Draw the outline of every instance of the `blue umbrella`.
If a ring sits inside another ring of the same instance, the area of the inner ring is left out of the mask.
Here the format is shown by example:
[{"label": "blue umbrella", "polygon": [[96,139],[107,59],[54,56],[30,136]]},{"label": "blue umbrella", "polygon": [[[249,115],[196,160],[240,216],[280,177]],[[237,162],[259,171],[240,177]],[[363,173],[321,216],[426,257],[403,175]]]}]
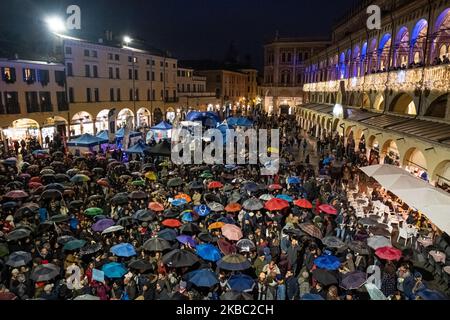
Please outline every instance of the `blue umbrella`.
[{"label": "blue umbrella", "polygon": [[136,255],[136,252],[134,248],[131,244],[127,243],[122,243],[111,247],[110,252],[117,256],[122,257],[130,257]]},{"label": "blue umbrella", "polygon": [[114,262],[103,265],[102,270],[107,278],[121,278],[128,272],[124,265],[120,263]]},{"label": "blue umbrella", "polygon": [[211,244],[200,244],[196,246],[196,254],[204,260],[215,262],[221,259],[222,256],[218,248]]},{"label": "blue umbrella", "polygon": [[196,270],[191,272],[187,274],[187,281],[191,282],[193,284],[198,287],[204,287],[209,288],[219,283],[218,279],[216,274],[210,270],[206,269],[202,269],[200,270]]},{"label": "blue umbrella", "polygon": [[225,164],[225,169],[230,170],[232,170],[236,168],[237,166],[233,164],[227,164],[226,166]]},{"label": "blue umbrella", "polygon": [[164,229],[159,232],[158,233],[158,237],[165,240],[169,241],[173,241],[176,240],[177,236],[177,232],[175,230],[171,229]]},{"label": "blue umbrella", "polygon": [[244,189],[250,192],[255,192],[259,190],[259,189],[258,185],[254,182],[246,182],[244,185]]},{"label": "blue umbrella", "polygon": [[308,293],[304,295],[301,298],[301,300],[325,300],[321,295],[317,294],[312,294]]},{"label": "blue umbrella", "polygon": [[102,219],[93,224],[92,226],[92,230],[96,232],[102,232],[108,228],[114,225],[115,225],[115,221],[110,219]]},{"label": "blue umbrella", "polygon": [[231,289],[238,292],[247,292],[252,291],[255,285],[255,283],[254,279],[247,275],[241,274],[237,274],[230,277],[227,283],[230,288]]},{"label": "blue umbrella", "polygon": [[194,210],[199,216],[203,217],[207,216],[211,213],[211,209],[208,206],[204,205],[199,205],[201,206],[196,206],[195,205]]},{"label": "blue umbrella", "polygon": [[421,290],[417,293],[422,299],[427,300],[448,300],[448,299],[445,295],[440,292],[434,290],[428,289],[423,289],[425,290]]},{"label": "blue umbrella", "polygon": [[332,157],[328,157],[323,160],[323,164],[326,165],[330,164],[333,160],[333,159]]},{"label": "blue umbrella", "polygon": [[235,220],[233,218],[229,217],[220,217],[220,218],[216,220],[219,222],[223,222],[227,224],[235,224]]},{"label": "blue umbrella", "polygon": [[188,202],[184,199],[176,199],[174,200],[170,203],[174,206],[181,206],[187,203]]},{"label": "blue umbrella", "polygon": [[182,221],[189,222],[193,222],[194,220],[192,213],[193,212],[188,211],[184,211],[186,212],[182,213]]},{"label": "blue umbrella", "polygon": [[318,268],[328,270],[336,270],[340,268],[341,263],[337,257],[332,255],[328,255],[326,254],[319,257],[314,260],[314,263]]},{"label": "blue umbrella", "polygon": [[289,177],[287,180],[288,184],[299,184],[301,183],[301,179],[297,177],[293,176],[294,177]]},{"label": "blue umbrella", "polygon": [[293,198],[291,196],[283,194],[279,195],[275,198],[278,198],[284,200],[288,202],[293,202]]},{"label": "blue umbrella", "polygon": [[185,245],[189,244],[191,247],[195,247],[196,246],[196,242],[195,241],[191,236],[185,235],[181,235],[176,237],[176,239],[181,243]]}]

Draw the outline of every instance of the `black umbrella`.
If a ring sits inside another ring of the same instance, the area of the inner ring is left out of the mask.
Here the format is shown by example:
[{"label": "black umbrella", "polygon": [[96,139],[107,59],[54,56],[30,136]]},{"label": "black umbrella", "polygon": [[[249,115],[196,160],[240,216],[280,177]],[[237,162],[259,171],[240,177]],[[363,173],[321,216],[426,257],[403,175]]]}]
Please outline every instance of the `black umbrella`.
[{"label": "black umbrella", "polygon": [[177,236],[177,232],[175,230],[171,229],[164,229],[158,232],[158,238],[160,238],[164,239],[168,241],[175,241]]},{"label": "black umbrella", "polygon": [[347,290],[352,290],[360,288],[367,280],[367,274],[364,272],[359,271],[355,271],[347,274],[343,277],[341,282],[340,285],[341,287]]},{"label": "black umbrella", "polygon": [[162,238],[151,238],[144,243],[142,247],[145,250],[153,252],[158,252],[167,250],[171,248],[171,244],[166,240]]},{"label": "black umbrella", "polygon": [[86,245],[82,248],[80,250],[80,254],[82,255],[86,255],[93,254],[101,250],[102,248],[102,247],[101,243],[92,243]]},{"label": "black umbrella", "polygon": [[180,233],[183,234],[188,234],[190,235],[195,234],[200,232],[200,228],[196,224],[192,223],[185,223],[180,229]]},{"label": "black umbrella", "polygon": [[104,196],[103,196],[96,194],[97,195],[93,195],[87,198],[87,202],[100,201],[104,199]]},{"label": "black umbrella", "polygon": [[83,201],[79,200],[74,200],[69,203],[69,208],[73,209],[77,209],[81,208],[84,204]]},{"label": "black umbrella", "polygon": [[250,211],[256,211],[260,210],[264,208],[264,204],[258,199],[254,197],[253,198],[247,199],[243,204],[243,208]]},{"label": "black umbrella", "polygon": [[210,233],[206,232],[202,232],[197,235],[197,238],[203,242],[210,243],[216,242],[217,240],[217,238],[213,237]]},{"label": "black umbrella", "polygon": [[175,211],[174,209],[168,209],[164,211],[163,217],[166,218],[176,218],[178,217],[180,213]]},{"label": "black umbrella", "polygon": [[283,233],[289,235],[297,237],[302,237],[306,235],[306,233],[299,229],[291,228],[287,228],[283,230]]},{"label": "black umbrella", "polygon": [[329,286],[334,284],[338,284],[338,280],[336,276],[334,274],[327,270],[321,269],[317,269],[312,272],[314,278],[320,283],[325,286]]},{"label": "black umbrella", "polygon": [[44,185],[55,182],[55,175],[53,174],[45,174],[41,176],[41,181],[42,181]]},{"label": "black umbrella", "polygon": [[96,174],[101,175],[104,173],[104,169],[99,167],[97,167],[93,169],[92,172]]},{"label": "black umbrella", "polygon": [[211,193],[207,193],[206,195],[205,193],[203,197],[206,202],[219,202],[220,204],[221,200],[218,196],[215,196],[217,195]]},{"label": "black umbrella", "polygon": [[133,217],[129,216],[126,216],[121,218],[117,221],[117,225],[119,225],[123,227],[127,227],[133,225],[134,223]]},{"label": "black umbrella", "polygon": [[60,173],[55,175],[55,181],[58,183],[68,182],[70,181],[70,177],[66,174],[65,174]]},{"label": "black umbrella", "polygon": [[43,200],[52,200],[50,199],[57,200],[61,200],[62,198],[62,194],[59,190],[53,189],[48,189],[50,190],[46,190],[41,194],[40,198]]},{"label": "black umbrella", "polygon": [[148,222],[154,220],[155,218],[155,214],[152,212],[148,210],[144,209],[134,212],[136,213],[133,215],[133,219],[144,222]]},{"label": "black umbrella", "polygon": [[7,241],[15,241],[26,238],[26,237],[30,236],[31,232],[30,230],[26,229],[18,228],[20,229],[16,229],[7,234],[5,238],[6,238]]},{"label": "black umbrella", "polygon": [[233,271],[240,271],[248,269],[251,267],[251,263],[249,262],[247,258],[240,254],[231,254],[225,256],[217,262],[217,266],[222,269],[224,270]]},{"label": "black umbrella", "polygon": [[6,264],[12,267],[20,267],[25,265],[29,263],[32,259],[30,252],[18,251],[9,255],[8,259],[6,262]]},{"label": "black umbrella", "polygon": [[120,194],[116,194],[111,200],[111,202],[117,205],[123,205],[128,203],[128,199],[127,195]]},{"label": "black umbrella", "polygon": [[152,264],[149,262],[145,260],[141,259],[137,260],[135,260],[130,262],[128,265],[128,267],[141,271],[145,271],[152,270],[154,269]]},{"label": "black umbrella", "polygon": [[343,248],[345,245],[345,243],[340,239],[334,236],[329,236],[322,239],[322,242],[326,247],[331,248],[338,248],[336,249]]},{"label": "black umbrella", "polygon": [[186,250],[176,249],[164,255],[162,258],[163,263],[169,267],[173,267],[177,268],[182,267],[189,267],[200,261],[200,259],[193,253]]},{"label": "black umbrella", "polygon": [[46,221],[41,223],[37,226],[37,231],[35,231],[39,234],[42,234],[48,231],[54,227],[54,223],[53,223],[50,221]]},{"label": "black umbrella", "polygon": [[204,188],[203,183],[199,181],[194,181],[190,183],[188,187],[190,188],[188,189],[195,190],[200,190]]},{"label": "black umbrella", "polygon": [[147,199],[148,197],[147,193],[146,193],[142,191],[133,191],[127,196],[131,199],[134,200],[138,200]]},{"label": "black umbrella", "polygon": [[181,186],[183,184],[183,180],[180,178],[172,178],[174,179],[170,179],[167,184],[168,187],[174,187]]},{"label": "black umbrella", "polygon": [[68,242],[74,240],[75,240],[77,239],[72,236],[68,235],[64,235],[57,238],[57,243],[63,245]]},{"label": "black umbrella", "polygon": [[61,215],[56,215],[51,217],[50,220],[51,222],[58,223],[65,222],[71,219],[70,218],[68,215],[59,214]]},{"label": "black umbrella", "polygon": [[46,264],[44,265],[40,265],[33,269],[30,278],[36,282],[42,282],[49,281],[53,279],[57,276],[58,276],[60,272],[60,268],[57,266],[53,264]]}]

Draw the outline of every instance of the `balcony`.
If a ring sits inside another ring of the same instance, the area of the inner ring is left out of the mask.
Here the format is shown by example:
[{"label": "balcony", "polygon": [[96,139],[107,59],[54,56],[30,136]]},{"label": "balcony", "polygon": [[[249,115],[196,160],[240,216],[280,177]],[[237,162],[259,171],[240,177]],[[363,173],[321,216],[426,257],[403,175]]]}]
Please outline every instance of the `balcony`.
[{"label": "balcony", "polygon": [[309,83],[304,85],[303,90],[306,92],[337,92],[341,81],[345,82],[346,91],[366,91],[371,90],[382,91],[387,88],[397,91],[411,92],[417,90],[432,90],[444,92],[450,91],[450,65],[441,65],[422,68],[406,69],[380,73],[370,74],[360,77],[354,77],[349,79],[335,80],[324,82]]},{"label": "balcony", "polygon": [[214,92],[178,92],[178,96],[181,97],[215,97],[216,95],[216,93]]},{"label": "balcony", "polygon": [[164,100],[165,103],[175,103],[179,102],[179,98],[177,97],[165,97]]}]

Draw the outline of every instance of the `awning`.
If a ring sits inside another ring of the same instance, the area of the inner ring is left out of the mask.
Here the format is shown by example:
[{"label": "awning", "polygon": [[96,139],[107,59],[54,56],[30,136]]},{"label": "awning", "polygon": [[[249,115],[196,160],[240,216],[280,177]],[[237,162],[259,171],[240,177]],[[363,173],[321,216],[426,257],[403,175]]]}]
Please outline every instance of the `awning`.
[{"label": "awning", "polygon": [[418,210],[428,217],[432,223],[444,232],[450,235],[450,194],[445,192],[410,174],[402,168],[390,165],[377,165],[361,168],[359,169],[376,180],[385,188],[397,196],[410,206]]}]

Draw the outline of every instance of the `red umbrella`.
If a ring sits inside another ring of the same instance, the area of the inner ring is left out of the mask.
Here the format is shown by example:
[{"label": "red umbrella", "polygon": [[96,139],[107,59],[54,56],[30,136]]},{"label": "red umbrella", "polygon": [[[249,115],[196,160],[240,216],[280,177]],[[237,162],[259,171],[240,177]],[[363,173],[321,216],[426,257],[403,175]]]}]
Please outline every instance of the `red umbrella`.
[{"label": "red umbrella", "polygon": [[212,181],[214,182],[210,182],[208,186],[208,189],[218,189],[223,187],[223,184],[221,182],[217,181]]},{"label": "red umbrella", "polygon": [[8,192],[5,196],[6,198],[15,199],[25,198],[29,197],[28,193],[22,190],[15,190]]},{"label": "red umbrella", "polygon": [[217,244],[221,252],[226,255],[234,254],[237,252],[236,247],[235,245],[229,242],[224,238],[220,238],[217,242]]},{"label": "red umbrella", "polygon": [[35,182],[30,182],[28,185],[29,188],[32,189],[36,189],[44,185],[41,184],[43,183]]},{"label": "red umbrella", "polygon": [[281,190],[282,188],[282,186],[278,184],[271,184],[273,185],[269,185],[268,188],[268,189],[272,191],[275,190]]},{"label": "red umbrella", "polygon": [[107,179],[101,178],[103,179],[99,179],[97,182],[97,184],[103,187],[109,187],[109,183]]},{"label": "red umbrella", "polygon": [[318,207],[320,211],[324,212],[324,213],[332,215],[336,215],[337,214],[337,210],[333,206],[325,204],[323,204]]},{"label": "red umbrella", "polygon": [[30,182],[34,182],[41,183],[42,182],[40,178],[41,177],[32,177],[30,180]]},{"label": "red umbrella", "polygon": [[289,207],[289,203],[285,200],[277,198],[274,198],[266,202],[265,207],[267,210],[272,211],[279,211]]},{"label": "red umbrella", "polygon": [[164,211],[164,206],[162,204],[155,202],[151,202],[150,204],[149,202],[148,208],[153,211],[157,212]]},{"label": "red umbrella", "polygon": [[307,209],[312,209],[313,207],[313,205],[306,199],[300,199],[295,201],[294,200],[294,204],[299,207]]},{"label": "red umbrella", "polygon": [[232,213],[239,212],[241,209],[242,208],[240,204],[236,203],[232,203],[228,204],[225,208],[225,212],[226,211],[230,213]]},{"label": "red umbrella", "polygon": [[376,250],[375,253],[380,259],[391,261],[395,260],[396,261],[400,260],[400,259],[402,256],[402,251],[392,247],[381,247]]},{"label": "red umbrella", "polygon": [[162,225],[171,228],[177,228],[181,226],[182,224],[179,220],[175,219],[167,219],[162,222]]}]

